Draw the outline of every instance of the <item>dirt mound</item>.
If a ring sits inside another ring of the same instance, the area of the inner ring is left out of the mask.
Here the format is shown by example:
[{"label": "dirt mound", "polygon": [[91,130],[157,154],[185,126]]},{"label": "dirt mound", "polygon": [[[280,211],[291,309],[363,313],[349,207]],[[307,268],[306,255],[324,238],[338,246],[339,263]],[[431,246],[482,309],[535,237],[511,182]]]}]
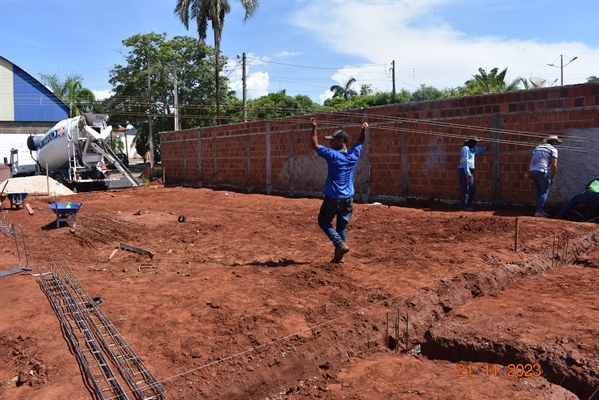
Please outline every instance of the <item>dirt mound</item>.
[{"label": "dirt mound", "polygon": [[[597,336],[597,326],[587,324],[580,335],[569,328],[596,309],[587,308],[599,300],[597,292],[585,291],[584,298],[573,295],[582,275],[596,283],[599,269],[572,265],[572,261],[596,266],[599,229],[597,224],[550,220],[489,211],[468,213],[357,204],[348,234],[349,251],[343,264],[329,264],[334,248],[317,226],[316,218],[321,201],[188,188],[164,188],[155,185],[120,191],[81,193],[69,196],[68,201],[82,203],[74,233],[66,225],[56,229],[55,216],[44,201],[32,197],[33,216],[22,210],[7,212],[3,223],[23,225],[32,274],[48,271],[54,263],[67,264],[90,297],[102,297],[101,309],[165,388],[170,399],[307,398],[344,398],[381,399],[412,396],[437,399],[468,398],[576,398],[572,392],[555,384],[570,376],[593,384],[591,356],[593,345],[584,338]],[[86,399],[92,392],[49,301],[40,286],[40,277],[24,273],[2,278],[0,296],[4,309],[0,329],[1,379],[5,383],[34,365],[40,365],[36,380],[0,386],[2,399],[50,398]],[[543,368],[541,377],[484,376],[485,365],[506,372],[510,363],[540,363],[523,340],[535,335],[537,346],[550,336],[555,361],[580,342],[580,369]],[[495,342],[523,353],[479,360],[466,351],[459,358],[428,359],[417,353],[430,342],[442,342],[441,328],[453,324],[463,336],[461,343],[481,349],[489,331],[496,332]],[[3,270],[18,265],[18,255],[12,238],[1,240]],[[562,310],[549,305],[549,295],[573,308],[584,302],[564,321]],[[515,218],[519,217],[519,252],[514,252]],[[472,365],[477,374],[457,376],[460,366]],[[514,315],[512,333],[505,331],[507,315]],[[484,300],[484,315],[469,310]],[[470,324],[460,327],[461,315],[466,315]],[[548,331],[534,331],[539,320]],[[551,271],[571,271],[552,278]]]}]

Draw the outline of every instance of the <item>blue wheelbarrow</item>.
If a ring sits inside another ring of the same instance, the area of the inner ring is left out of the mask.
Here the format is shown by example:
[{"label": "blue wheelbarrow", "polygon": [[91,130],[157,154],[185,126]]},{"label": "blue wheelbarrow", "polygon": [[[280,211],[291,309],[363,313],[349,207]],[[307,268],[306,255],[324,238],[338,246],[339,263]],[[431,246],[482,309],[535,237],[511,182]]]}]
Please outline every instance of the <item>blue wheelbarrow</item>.
[{"label": "blue wheelbarrow", "polygon": [[83,204],[83,202],[78,204],[69,202],[67,203],[59,203],[49,204],[50,207],[56,215],[56,221],[57,227],[60,227],[60,222],[67,222],[71,221],[73,228],[76,227],[76,215],[79,210]]},{"label": "blue wheelbarrow", "polygon": [[6,194],[10,201],[11,209],[15,206],[17,210],[18,208],[23,206],[25,198],[26,198],[28,193],[26,192],[9,192]]}]

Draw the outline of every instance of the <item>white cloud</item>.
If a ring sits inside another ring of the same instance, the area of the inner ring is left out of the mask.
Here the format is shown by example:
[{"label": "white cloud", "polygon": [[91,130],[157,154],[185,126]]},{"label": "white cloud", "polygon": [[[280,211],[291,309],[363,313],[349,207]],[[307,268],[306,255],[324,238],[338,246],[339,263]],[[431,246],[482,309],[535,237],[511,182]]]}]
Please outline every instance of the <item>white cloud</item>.
[{"label": "white cloud", "polygon": [[[268,88],[270,79],[268,72],[256,72],[250,73],[250,65],[246,65],[247,82],[246,80],[247,99],[252,99],[260,97],[268,94]],[[226,70],[232,70],[236,68],[229,76],[230,82],[230,88],[236,92],[236,97],[242,99],[243,95],[242,68],[241,64],[238,65],[236,60],[229,59],[229,60],[226,66]],[[256,59],[259,65],[263,64],[257,57]],[[251,59],[254,59],[253,54]],[[253,63],[251,67],[255,66]]]},{"label": "white cloud", "polygon": [[267,95],[268,94],[269,78],[269,74],[266,72],[258,72],[250,74],[247,78],[247,95],[248,99],[252,99]]},{"label": "white cloud", "polygon": [[284,58],[293,57],[304,54],[304,52],[294,52],[283,51],[273,54],[273,57],[278,58]]},{"label": "white cloud", "polygon": [[92,90],[93,93],[97,101],[98,100],[103,100],[113,95],[114,93],[109,89],[105,89],[103,90]]},{"label": "white cloud", "polygon": [[[540,76],[552,80],[560,74],[560,70],[546,65],[562,52],[580,57],[567,70],[571,83],[585,81],[585,71],[595,71],[598,51],[578,42],[546,43],[532,38],[520,39],[508,39],[496,36],[469,36],[444,20],[441,15],[453,3],[446,1],[424,2],[361,2],[340,0],[333,2],[310,2],[296,14],[293,24],[309,32],[314,38],[332,51],[361,58],[372,64],[384,64],[384,68],[360,68],[338,70],[331,78],[340,84],[352,77],[357,79],[356,85],[369,83],[383,91],[391,91],[392,84],[389,70],[392,60],[396,61],[396,88],[413,90],[423,84],[441,88],[461,85],[481,68],[488,70],[497,67],[501,70],[508,67],[507,82],[519,77]],[[564,83],[569,83],[565,76]]]},{"label": "white cloud", "polygon": [[324,94],[319,95],[319,102],[321,105],[325,102],[324,101],[333,97],[333,92],[329,90],[326,90]]},{"label": "white cloud", "polygon": [[263,65],[269,61],[270,61],[270,58],[266,56],[258,56],[252,53],[247,53],[246,56],[247,62],[246,60],[247,66],[248,68],[253,67],[260,66],[258,65]]}]

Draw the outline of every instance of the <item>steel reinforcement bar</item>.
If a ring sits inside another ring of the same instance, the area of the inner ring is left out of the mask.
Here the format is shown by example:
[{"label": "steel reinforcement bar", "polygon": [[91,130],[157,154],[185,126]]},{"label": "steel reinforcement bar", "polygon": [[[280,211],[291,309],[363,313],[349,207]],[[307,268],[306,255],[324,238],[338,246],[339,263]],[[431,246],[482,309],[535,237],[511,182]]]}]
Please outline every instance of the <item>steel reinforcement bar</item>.
[{"label": "steel reinforcement bar", "polygon": [[[66,316],[74,315],[75,326],[74,330],[61,309],[58,301],[55,310],[63,315],[58,317],[66,321],[65,329],[74,340],[74,347],[78,348],[84,359],[89,365],[85,356],[89,347],[87,337],[92,337],[89,341],[93,349],[90,353],[100,358],[96,365],[102,366],[102,372],[108,375],[98,381],[99,375],[91,373],[93,380],[92,384],[98,387],[104,383],[110,383],[109,387],[100,388],[100,392],[111,391],[117,399],[128,399],[127,394],[112,374],[105,360],[107,356],[118,370],[130,389],[130,394],[137,399],[166,399],[166,391],[145,365],[141,359],[126,342],[112,323],[99,307],[99,301],[90,297],[77,280],[63,257],[64,266],[59,266],[52,260],[52,278],[60,288],[59,292],[62,296],[71,305]],[[83,344],[76,334],[83,331],[86,340]],[[82,343],[85,349],[80,349]]]}]

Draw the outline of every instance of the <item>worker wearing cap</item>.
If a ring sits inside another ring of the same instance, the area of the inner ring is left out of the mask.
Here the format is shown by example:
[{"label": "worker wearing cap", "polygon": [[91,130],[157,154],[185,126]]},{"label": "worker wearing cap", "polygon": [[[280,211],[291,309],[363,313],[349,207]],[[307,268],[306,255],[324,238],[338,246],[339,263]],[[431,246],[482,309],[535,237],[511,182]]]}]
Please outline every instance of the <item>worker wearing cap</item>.
[{"label": "worker wearing cap", "polygon": [[473,211],[472,205],[476,192],[476,187],[473,174],[475,169],[475,155],[485,152],[488,148],[485,146],[477,147],[477,143],[481,140],[475,134],[467,138],[461,150],[460,157],[460,161],[458,169],[460,181],[460,206],[462,211]]},{"label": "worker wearing cap", "polygon": [[535,217],[548,218],[550,215],[543,210],[549,193],[550,188],[554,182],[557,170],[558,152],[555,146],[563,142],[555,135],[550,135],[539,145],[533,151],[529,171],[529,178],[535,184],[536,190],[536,204]]},{"label": "worker wearing cap", "polygon": [[[320,227],[334,244],[335,248],[334,256],[331,262],[335,263],[344,262],[344,256],[350,249],[346,243],[347,226],[352,216],[354,188],[353,182],[355,169],[359,160],[366,135],[367,123],[362,124],[361,131],[356,141],[348,150],[349,135],[341,129],[337,130],[331,135],[324,137],[331,142],[329,148],[318,144],[316,121],[312,117],[310,121],[312,125],[311,147],[316,151],[318,155],[326,160],[328,167],[327,177],[323,192],[325,196],[318,217],[318,223]],[[336,216],[336,228],[333,228],[332,221]]]}]

